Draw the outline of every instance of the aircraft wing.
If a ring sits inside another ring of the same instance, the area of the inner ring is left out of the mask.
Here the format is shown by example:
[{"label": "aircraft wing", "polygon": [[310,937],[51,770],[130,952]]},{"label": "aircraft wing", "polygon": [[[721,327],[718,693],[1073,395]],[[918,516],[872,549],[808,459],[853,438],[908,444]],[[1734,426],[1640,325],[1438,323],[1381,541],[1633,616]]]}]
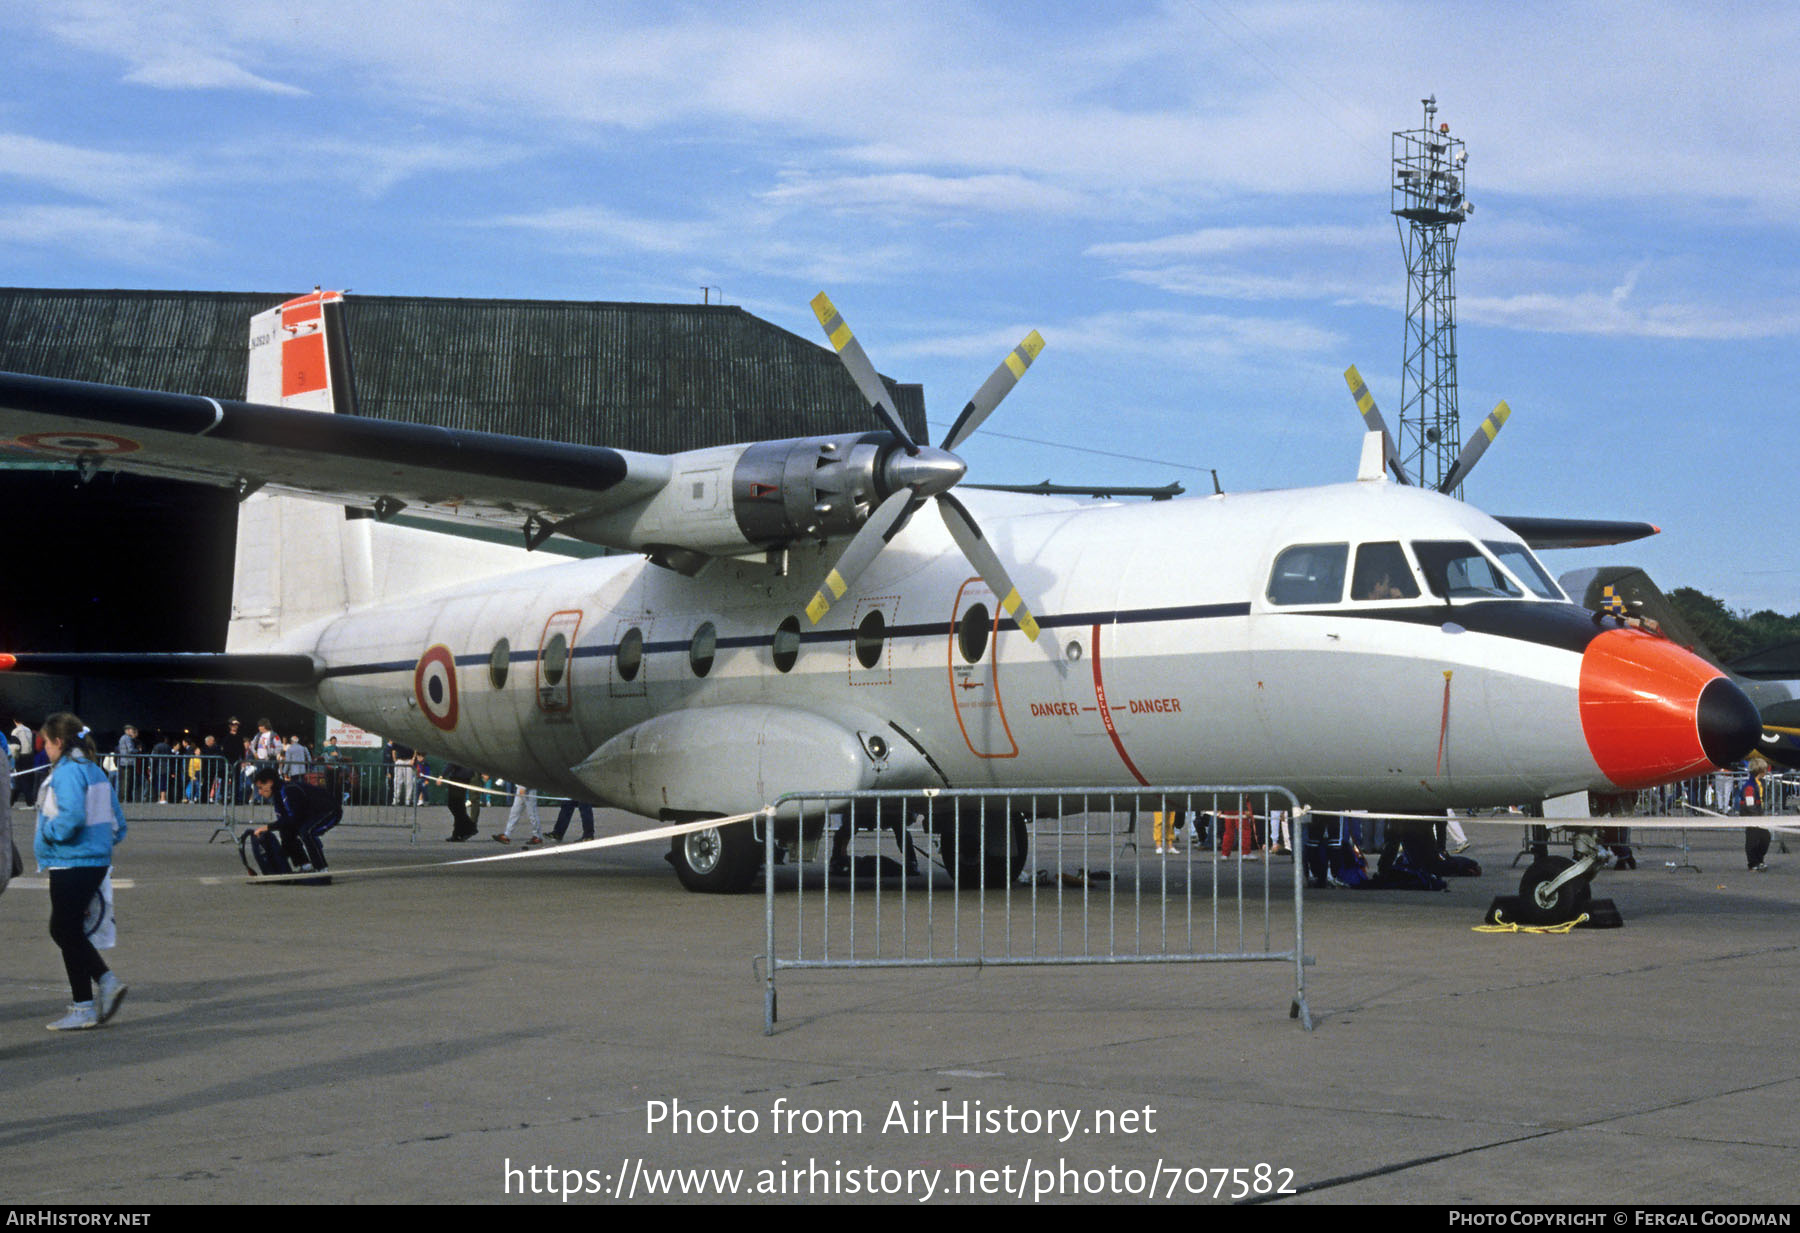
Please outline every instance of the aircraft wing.
[{"label": "aircraft wing", "polygon": [[1533,549],[1571,548],[1601,546],[1630,542],[1660,533],[1660,528],[1645,522],[1496,515],[1496,520],[1515,532]]},{"label": "aircraft wing", "polygon": [[0,450],[69,461],[86,473],[106,469],[233,488],[244,494],[261,489],[372,510],[388,518],[404,507],[412,515],[519,530],[530,547],[559,522],[610,513],[650,499],[663,488],[673,470],[667,457],[503,435],[0,372]]}]

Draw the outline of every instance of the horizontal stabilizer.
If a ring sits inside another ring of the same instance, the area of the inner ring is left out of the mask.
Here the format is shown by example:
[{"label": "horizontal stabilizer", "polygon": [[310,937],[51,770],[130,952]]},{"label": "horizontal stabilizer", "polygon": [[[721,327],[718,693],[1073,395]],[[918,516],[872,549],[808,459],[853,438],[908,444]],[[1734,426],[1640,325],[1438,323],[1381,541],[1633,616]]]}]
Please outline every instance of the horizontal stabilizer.
[{"label": "horizontal stabilizer", "polygon": [[97,677],[133,680],[154,680],[208,684],[252,684],[268,686],[309,686],[317,682],[321,668],[311,656],[303,654],[263,653],[26,653],[0,654],[0,670],[20,674]]},{"label": "horizontal stabilizer", "polygon": [[[1760,680],[1800,680],[1800,639],[1761,649],[1743,656],[1725,665],[1728,670],[1738,675]],[[1800,709],[1796,709],[1787,723],[1800,728]]]},{"label": "horizontal stabilizer", "polygon": [[1612,545],[1630,542],[1660,533],[1660,528],[1650,523],[1629,521],[1575,519],[1497,515],[1495,519],[1517,534],[1533,549],[1574,548]]}]

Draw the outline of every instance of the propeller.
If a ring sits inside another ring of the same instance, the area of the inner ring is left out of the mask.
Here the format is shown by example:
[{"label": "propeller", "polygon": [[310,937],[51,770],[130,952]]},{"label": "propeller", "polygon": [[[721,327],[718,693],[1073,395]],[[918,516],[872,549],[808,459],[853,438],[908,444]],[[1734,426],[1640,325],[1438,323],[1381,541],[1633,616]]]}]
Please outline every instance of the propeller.
[{"label": "propeller", "polygon": [[842,598],[881,551],[928,500],[934,499],[947,530],[996,598],[1002,611],[1012,618],[1029,639],[1037,641],[1042,629],[968,509],[948,492],[966,473],[966,464],[951,451],[969,439],[1016,384],[1045,344],[1035,329],[1011,351],[966,404],[939,447],[917,444],[906,430],[875,367],[828,296],[822,292],[812,300],[812,309],[857,386],[902,448],[884,463],[884,477],[892,491],[850,540],[805,611],[815,626],[837,600]]},{"label": "propeller", "polygon": [[[1511,414],[1510,406],[1502,399],[1482,422],[1477,433],[1467,442],[1449,472],[1437,487],[1438,492],[1448,494],[1454,491],[1467,477]],[[1382,434],[1389,465],[1400,482],[1407,484],[1414,483],[1403,468],[1392,438],[1371,394],[1356,367],[1352,364],[1345,372],[1345,378],[1368,430]]]},{"label": "propeller", "polygon": [[1511,413],[1509,405],[1503,399],[1482,422],[1478,430],[1465,444],[1450,472],[1439,486],[1439,492],[1447,494],[1453,492],[1464,480],[1491,443]]}]

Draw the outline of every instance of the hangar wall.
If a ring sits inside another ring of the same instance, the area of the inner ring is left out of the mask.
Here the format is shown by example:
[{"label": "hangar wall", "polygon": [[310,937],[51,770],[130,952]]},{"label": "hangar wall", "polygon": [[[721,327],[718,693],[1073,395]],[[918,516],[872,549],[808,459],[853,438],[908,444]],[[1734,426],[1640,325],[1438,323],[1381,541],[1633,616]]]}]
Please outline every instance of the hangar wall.
[{"label": "hangar wall", "polygon": [[[877,425],[833,351],[732,306],[348,296],[345,308],[359,415],[663,453],[734,442],[866,430]],[[0,451],[0,525],[6,526],[6,584],[0,587],[0,649],[179,651],[223,649],[230,595],[237,506],[223,490],[103,472],[83,485],[71,466]],[[0,370],[231,398],[244,395],[249,319],[299,293],[0,288]],[[228,713],[272,716],[280,729],[311,731],[309,714],[260,690],[40,678],[0,678],[0,708],[35,724],[53,709],[75,709],[109,742],[125,721],[146,728],[211,730]],[[888,383],[910,432],[927,438],[920,387]]]}]

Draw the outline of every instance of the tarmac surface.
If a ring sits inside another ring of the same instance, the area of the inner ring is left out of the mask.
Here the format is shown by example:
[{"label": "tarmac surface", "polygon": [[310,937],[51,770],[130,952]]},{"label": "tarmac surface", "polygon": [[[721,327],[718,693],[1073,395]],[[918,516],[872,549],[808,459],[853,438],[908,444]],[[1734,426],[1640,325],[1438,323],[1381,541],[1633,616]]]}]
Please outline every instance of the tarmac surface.
[{"label": "tarmac surface", "polygon": [[[1286,1187],[1282,1202],[1790,1204],[1800,1197],[1800,1054],[1792,1046],[1800,967],[1800,849],[1748,875],[1737,834],[1695,836],[1697,872],[1666,869],[1667,852],[1642,848],[1639,871],[1602,875],[1595,892],[1618,902],[1626,927],[1556,936],[1475,933],[1490,898],[1517,891],[1516,831],[1485,826],[1472,835],[1486,872],[1440,893],[1326,890],[1306,895],[1309,1000],[1317,1030],[1304,1033],[1288,1015],[1294,972],[1282,964],[783,972],[777,1033],[763,1035],[763,896],[690,896],[667,870],[665,842],[453,870],[341,878],[331,887],[251,885],[205,823],[138,820],[118,857],[120,946],[107,957],[132,988],[114,1023],[91,1033],[46,1033],[68,994],[33,871],[0,898],[0,944],[12,959],[0,995],[0,1201],[14,1204],[477,1201],[558,1202],[685,1201],[847,1201],[946,1202],[1115,1201],[1152,1186],[1156,1197],[1211,1202]],[[497,844],[446,845],[447,815],[432,810],[416,847],[402,831],[341,827],[327,842],[338,870],[497,854]],[[601,813],[602,835],[646,825],[629,815]]]}]

